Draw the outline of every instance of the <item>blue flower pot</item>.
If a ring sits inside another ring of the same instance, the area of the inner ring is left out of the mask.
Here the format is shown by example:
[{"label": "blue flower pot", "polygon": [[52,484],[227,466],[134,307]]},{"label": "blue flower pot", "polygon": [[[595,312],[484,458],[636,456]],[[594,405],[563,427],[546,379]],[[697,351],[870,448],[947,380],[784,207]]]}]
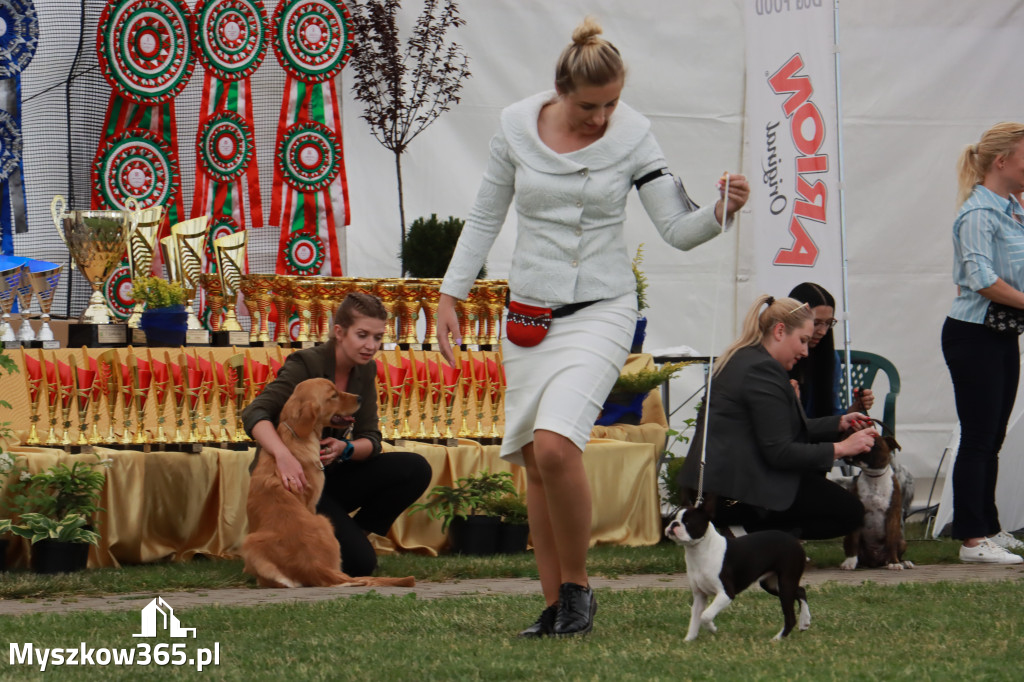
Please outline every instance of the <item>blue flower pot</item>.
[{"label": "blue flower pot", "polygon": [[187,328],[187,313],[184,305],[176,305],[162,308],[146,309],[141,316],[140,327],[146,334],[147,345],[153,347],[179,347],[184,345]]}]

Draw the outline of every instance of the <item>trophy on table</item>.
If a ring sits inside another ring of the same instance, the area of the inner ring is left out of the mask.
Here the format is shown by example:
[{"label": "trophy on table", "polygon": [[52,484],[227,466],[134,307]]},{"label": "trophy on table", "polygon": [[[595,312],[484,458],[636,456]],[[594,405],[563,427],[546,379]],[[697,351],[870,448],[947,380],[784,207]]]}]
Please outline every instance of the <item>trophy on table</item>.
[{"label": "trophy on table", "polygon": [[179,222],[171,227],[171,232],[176,240],[178,262],[180,269],[178,274],[187,295],[188,330],[203,330],[202,326],[194,311],[193,304],[199,285],[200,275],[203,271],[203,258],[208,229],[208,215]]},{"label": "trophy on table", "polygon": [[270,341],[269,332],[269,315],[272,303],[272,291],[275,275],[259,274],[241,274],[239,287],[246,305],[250,312],[251,323],[249,339],[250,343],[265,343]]},{"label": "trophy on table", "polygon": [[233,438],[233,443],[246,443],[250,440],[245,430],[241,415],[246,403],[247,385],[245,373],[245,355],[238,353],[227,358],[224,362],[225,371],[228,375],[234,402],[235,420]]},{"label": "trophy on table", "polygon": [[[242,284],[242,276],[246,268],[246,254],[247,232],[243,230],[214,239],[214,250],[217,260],[217,268],[224,299],[224,312],[225,318],[220,330],[228,333],[227,343],[233,345],[243,345],[249,341],[238,321],[236,311],[237,298]],[[232,331],[239,337],[232,342]]]},{"label": "trophy on table", "polygon": [[58,233],[64,242],[80,271],[93,289],[89,304],[79,319],[80,323],[90,325],[105,325],[111,323],[111,314],[100,290],[124,254],[131,233],[139,219],[139,211],[105,210],[66,210],[66,200],[58,194],[51,203],[51,214]]},{"label": "trophy on table", "polygon": [[24,342],[32,342],[36,340],[35,333],[31,325],[29,318],[29,311],[31,304],[33,289],[30,276],[30,268],[27,262],[19,266],[20,276],[19,283],[16,288],[17,297],[21,319],[21,324],[17,336],[18,340]]},{"label": "trophy on table", "polygon": [[40,342],[55,342],[55,338],[52,330],[49,325],[51,305],[64,265],[56,265],[55,267],[34,271],[30,268],[29,277],[32,289],[35,293],[41,312],[40,318],[41,322],[39,331],[36,335],[36,340]]},{"label": "trophy on table", "polygon": [[211,331],[215,333],[222,330],[222,323],[221,318],[223,313],[225,301],[222,287],[220,277],[218,273],[204,273],[200,273],[200,284],[206,292],[206,304],[208,311],[208,323]]},{"label": "trophy on table", "polygon": [[16,342],[17,338],[10,320],[10,316],[17,293],[17,288],[20,282],[22,268],[18,265],[0,271],[0,310],[2,310],[2,323],[0,323],[0,341],[7,342]]},{"label": "trophy on table", "polygon": [[[129,235],[128,244],[128,260],[131,279],[134,284],[139,278],[151,276],[157,237],[164,212],[163,206],[155,206],[146,209],[138,210],[138,205],[134,197],[129,197],[125,203],[126,207],[131,210],[137,210],[139,214],[138,221],[136,225]],[[127,321],[129,329],[138,329],[145,306],[144,302],[137,300]]]}]

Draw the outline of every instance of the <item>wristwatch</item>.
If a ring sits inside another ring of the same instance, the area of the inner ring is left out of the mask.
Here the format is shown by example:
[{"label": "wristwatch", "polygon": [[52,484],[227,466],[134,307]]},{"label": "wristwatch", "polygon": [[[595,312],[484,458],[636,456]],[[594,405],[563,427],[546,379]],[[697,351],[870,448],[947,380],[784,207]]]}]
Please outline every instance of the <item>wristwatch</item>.
[{"label": "wristwatch", "polygon": [[350,461],[354,452],[354,447],[351,441],[345,439],[341,439],[345,443],[345,447],[342,452],[337,459],[342,462]]}]

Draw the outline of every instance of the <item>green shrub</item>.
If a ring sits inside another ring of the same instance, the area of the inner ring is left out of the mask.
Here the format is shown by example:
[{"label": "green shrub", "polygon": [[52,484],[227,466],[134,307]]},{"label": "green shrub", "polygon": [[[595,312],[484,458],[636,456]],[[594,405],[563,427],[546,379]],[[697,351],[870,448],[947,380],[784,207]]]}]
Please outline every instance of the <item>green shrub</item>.
[{"label": "green shrub", "polygon": [[[451,216],[443,222],[439,221],[435,213],[428,218],[417,218],[410,227],[402,244],[399,256],[403,265],[404,272],[410,277],[419,278],[439,278],[444,276],[464,225],[466,221]],[[486,278],[486,264],[477,275],[478,279]]]}]

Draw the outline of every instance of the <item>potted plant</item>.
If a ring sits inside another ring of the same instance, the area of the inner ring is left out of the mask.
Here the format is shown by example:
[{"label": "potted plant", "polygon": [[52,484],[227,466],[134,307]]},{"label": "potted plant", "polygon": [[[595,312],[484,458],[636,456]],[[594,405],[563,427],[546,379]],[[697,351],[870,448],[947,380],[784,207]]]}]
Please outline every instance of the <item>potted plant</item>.
[{"label": "potted plant", "polygon": [[613,386],[611,391],[595,424],[605,426],[617,423],[638,425],[642,417],[642,406],[648,392],[672,378],[687,362],[667,363],[657,369],[643,369],[638,372],[620,375]]},{"label": "potted plant", "polygon": [[[445,274],[464,225],[466,221],[450,216],[446,221],[439,221],[435,213],[428,218],[416,218],[402,241],[400,255],[403,271],[411,278],[442,278]],[[486,265],[478,273],[477,279],[486,278]]]},{"label": "potted plant", "polygon": [[435,486],[431,491],[426,502],[415,504],[410,509],[410,513],[424,511],[430,518],[442,521],[442,531],[451,531],[451,547],[455,553],[479,555],[492,554],[497,551],[501,517],[490,512],[489,507],[504,495],[516,494],[511,473],[482,471],[474,475],[457,479],[454,486]]},{"label": "potted plant", "polygon": [[640,268],[643,262],[643,242],[637,248],[636,254],[632,260],[632,269],[636,282],[636,288],[638,315],[634,336],[631,348],[631,353],[641,353],[646,334],[647,319],[642,312],[649,307],[646,297],[648,282],[646,275]]},{"label": "potted plant", "polygon": [[91,526],[94,514],[103,509],[97,505],[106,479],[104,472],[95,467],[109,467],[111,460],[102,460],[97,456],[95,465],[77,459],[70,466],[62,461],[39,473],[22,476],[12,487],[13,496],[8,508],[13,512],[10,518],[0,520],[0,533],[10,532],[31,542],[31,567],[37,573],[70,572],[86,568],[89,544],[98,544],[99,536]]},{"label": "potted plant", "polygon": [[497,549],[498,553],[517,553],[526,551],[529,532],[527,506],[525,498],[522,493],[512,492],[493,499],[487,503],[487,509],[489,514],[500,518],[501,522],[498,535]]},{"label": "potted plant", "polygon": [[140,327],[146,334],[147,345],[157,347],[176,347],[184,345],[187,328],[187,314],[185,306],[187,295],[180,282],[170,282],[157,277],[141,277],[132,283],[132,298],[145,304],[145,309],[141,316]]}]

